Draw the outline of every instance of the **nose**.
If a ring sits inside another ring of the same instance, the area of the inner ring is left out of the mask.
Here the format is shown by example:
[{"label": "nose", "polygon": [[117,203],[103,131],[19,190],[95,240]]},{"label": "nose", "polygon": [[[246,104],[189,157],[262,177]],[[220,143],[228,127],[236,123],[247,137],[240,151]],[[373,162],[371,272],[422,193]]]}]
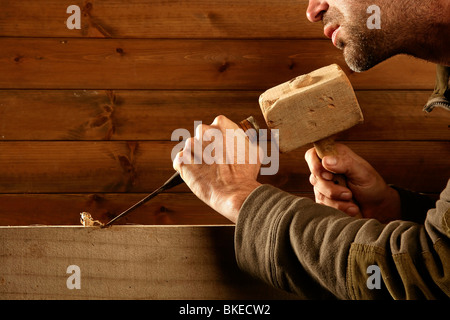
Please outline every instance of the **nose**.
[{"label": "nose", "polygon": [[309,21],[313,22],[317,22],[321,20],[322,20],[323,13],[327,11],[329,7],[327,1],[321,0],[309,0],[309,3],[306,14]]}]

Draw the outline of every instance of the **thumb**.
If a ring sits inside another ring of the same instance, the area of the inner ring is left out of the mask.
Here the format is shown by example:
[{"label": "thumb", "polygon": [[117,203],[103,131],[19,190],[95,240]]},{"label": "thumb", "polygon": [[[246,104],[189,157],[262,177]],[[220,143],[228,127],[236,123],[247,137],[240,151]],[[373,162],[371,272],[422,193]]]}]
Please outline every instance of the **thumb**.
[{"label": "thumb", "polygon": [[352,150],[347,147],[343,145],[339,145],[338,151],[336,155],[329,156],[325,156],[322,160],[322,164],[325,169],[331,172],[338,174],[342,174],[346,176],[349,182],[358,185],[365,185],[371,182],[375,170],[371,167],[369,163],[362,158],[355,154]]}]

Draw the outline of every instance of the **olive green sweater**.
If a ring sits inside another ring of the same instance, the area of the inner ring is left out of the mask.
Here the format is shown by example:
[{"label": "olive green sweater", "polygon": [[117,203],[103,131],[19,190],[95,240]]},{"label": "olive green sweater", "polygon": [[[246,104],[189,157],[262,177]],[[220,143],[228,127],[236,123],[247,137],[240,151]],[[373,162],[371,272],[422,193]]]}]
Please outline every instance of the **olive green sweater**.
[{"label": "olive green sweater", "polygon": [[[317,204],[312,199],[297,197],[269,185],[263,185],[252,192],[242,206],[236,226],[235,240],[236,258],[240,268],[274,286],[308,299],[338,298],[343,299],[376,299],[383,298],[406,299],[437,299],[450,297],[450,179],[435,208],[430,209],[420,224],[417,212],[410,212],[422,207],[418,205],[411,206],[414,196],[406,191],[399,191],[402,201],[404,219],[383,224],[374,219],[357,219],[333,208]],[[367,268],[375,264],[381,272],[381,289],[369,288],[366,282],[371,275]]]}]

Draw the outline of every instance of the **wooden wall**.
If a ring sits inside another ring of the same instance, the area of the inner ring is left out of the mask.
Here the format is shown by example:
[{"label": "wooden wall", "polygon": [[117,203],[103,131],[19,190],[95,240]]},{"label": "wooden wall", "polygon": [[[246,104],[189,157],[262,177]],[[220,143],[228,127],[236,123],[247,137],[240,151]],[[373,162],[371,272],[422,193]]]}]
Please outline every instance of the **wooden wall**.
[{"label": "wooden wall", "polygon": [[[263,120],[258,104],[258,96],[268,88],[323,66],[336,62],[345,69],[355,89],[366,119],[365,123],[342,134],[341,139],[375,166],[388,182],[435,195],[442,190],[450,174],[450,113],[440,109],[426,115],[422,109],[434,85],[435,65],[404,56],[393,58],[362,74],[353,73],[347,68],[339,51],[324,37],[321,23],[311,24],[306,18],[307,0],[245,0],[173,1],[101,0],[64,2],[57,0],[1,1],[0,20],[0,225],[79,224],[79,212],[90,211],[96,219],[106,220],[116,215],[157,187],[173,173],[170,153],[176,142],[170,141],[173,129],[185,128],[193,132],[194,119],[210,123],[217,114],[224,114],[236,122],[253,114],[262,124]],[[155,199],[129,216],[122,223],[157,224],[225,224],[230,223],[198,200],[186,186],[180,186]],[[280,170],[277,175],[261,177],[260,182],[270,183],[291,192],[312,197],[312,189],[308,181],[309,172],[304,159],[305,148],[281,156]],[[79,5],[82,10],[81,30],[70,30],[65,26],[69,4]]]}]

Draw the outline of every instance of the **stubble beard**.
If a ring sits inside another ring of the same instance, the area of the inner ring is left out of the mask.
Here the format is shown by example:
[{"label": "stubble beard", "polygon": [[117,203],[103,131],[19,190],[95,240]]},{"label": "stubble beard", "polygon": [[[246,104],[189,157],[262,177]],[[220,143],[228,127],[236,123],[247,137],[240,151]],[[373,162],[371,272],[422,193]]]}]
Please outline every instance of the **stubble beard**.
[{"label": "stubble beard", "polygon": [[350,69],[356,72],[362,72],[370,69],[385,60],[389,58],[395,54],[387,42],[383,39],[382,30],[371,30],[357,26],[351,26],[345,29],[349,32],[346,32],[347,37],[338,40],[337,46],[343,51],[343,55],[346,62]]},{"label": "stubble beard", "polygon": [[392,42],[387,41],[387,38],[382,29],[368,29],[366,23],[365,16],[353,19],[353,23],[345,20],[341,12],[334,10],[330,10],[324,17],[323,21],[325,25],[331,21],[335,22],[340,25],[341,29],[339,33],[336,45],[339,49],[343,50],[343,54],[345,61],[351,70],[358,72],[362,72],[367,70],[396,54],[392,46]]}]

